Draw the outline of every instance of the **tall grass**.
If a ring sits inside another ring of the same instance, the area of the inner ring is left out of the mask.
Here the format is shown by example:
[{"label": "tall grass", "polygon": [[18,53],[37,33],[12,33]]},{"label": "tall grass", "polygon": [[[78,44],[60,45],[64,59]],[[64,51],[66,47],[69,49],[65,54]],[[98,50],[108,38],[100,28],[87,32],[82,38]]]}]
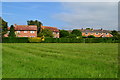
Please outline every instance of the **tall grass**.
[{"label": "tall grass", "polygon": [[86,43],[62,43],[3,43],[2,52],[3,50],[3,78],[116,78],[117,76],[117,65],[118,45],[117,43]]}]

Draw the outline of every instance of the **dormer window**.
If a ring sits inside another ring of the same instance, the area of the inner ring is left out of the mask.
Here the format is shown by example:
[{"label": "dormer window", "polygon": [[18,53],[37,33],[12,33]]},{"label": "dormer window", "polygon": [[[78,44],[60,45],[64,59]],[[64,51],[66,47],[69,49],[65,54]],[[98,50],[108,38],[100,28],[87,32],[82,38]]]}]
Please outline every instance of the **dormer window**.
[{"label": "dormer window", "polygon": [[98,33],[95,34],[98,35]]},{"label": "dormer window", "polygon": [[105,34],[108,35],[108,33]]}]

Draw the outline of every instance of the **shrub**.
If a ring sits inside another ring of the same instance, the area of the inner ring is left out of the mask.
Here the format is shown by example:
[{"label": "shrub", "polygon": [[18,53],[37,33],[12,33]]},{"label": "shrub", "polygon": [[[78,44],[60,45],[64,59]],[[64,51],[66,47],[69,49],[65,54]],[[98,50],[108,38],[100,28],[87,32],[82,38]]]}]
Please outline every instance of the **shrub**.
[{"label": "shrub", "polygon": [[44,41],[44,38],[42,37],[30,37],[28,38],[29,42],[40,42]]},{"label": "shrub", "polygon": [[88,38],[95,38],[95,36],[93,35],[89,35]]},{"label": "shrub", "polygon": [[3,37],[5,38],[2,38],[2,43],[28,43],[29,42],[27,37],[17,37],[13,38],[9,37],[11,38],[7,37]]}]

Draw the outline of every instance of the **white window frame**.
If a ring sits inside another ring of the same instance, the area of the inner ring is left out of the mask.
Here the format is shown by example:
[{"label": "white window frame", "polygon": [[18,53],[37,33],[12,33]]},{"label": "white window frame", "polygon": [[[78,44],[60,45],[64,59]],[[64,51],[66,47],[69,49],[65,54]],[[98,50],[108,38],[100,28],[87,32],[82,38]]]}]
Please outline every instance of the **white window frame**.
[{"label": "white window frame", "polygon": [[24,33],[27,33],[27,31],[24,31]]},{"label": "white window frame", "polygon": [[17,31],[17,33],[20,33],[20,31]]},{"label": "white window frame", "polygon": [[35,33],[35,31],[30,31],[30,33]]}]

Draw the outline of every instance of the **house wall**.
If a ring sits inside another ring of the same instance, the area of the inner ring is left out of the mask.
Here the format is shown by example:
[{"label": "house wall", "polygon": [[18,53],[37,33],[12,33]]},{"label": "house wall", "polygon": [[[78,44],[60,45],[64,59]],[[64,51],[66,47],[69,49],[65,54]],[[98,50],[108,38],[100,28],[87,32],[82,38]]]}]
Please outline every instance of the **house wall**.
[{"label": "house wall", "polygon": [[32,31],[35,33],[31,33],[31,31],[20,31],[20,33],[17,32],[19,31],[15,31],[17,37],[37,37],[37,31]]},{"label": "house wall", "polygon": [[53,38],[59,38],[59,32],[53,32]]},{"label": "house wall", "polygon": [[[31,31],[15,31],[16,37],[37,37],[37,31],[34,31],[34,33],[31,33]],[[9,31],[8,33],[3,36],[8,37]]]},{"label": "house wall", "polygon": [[111,37],[113,36],[109,33],[96,33],[98,34],[94,33],[87,33],[87,34],[84,32],[82,32],[82,36],[86,36],[93,35],[96,37],[102,37],[100,36],[105,37]]}]

